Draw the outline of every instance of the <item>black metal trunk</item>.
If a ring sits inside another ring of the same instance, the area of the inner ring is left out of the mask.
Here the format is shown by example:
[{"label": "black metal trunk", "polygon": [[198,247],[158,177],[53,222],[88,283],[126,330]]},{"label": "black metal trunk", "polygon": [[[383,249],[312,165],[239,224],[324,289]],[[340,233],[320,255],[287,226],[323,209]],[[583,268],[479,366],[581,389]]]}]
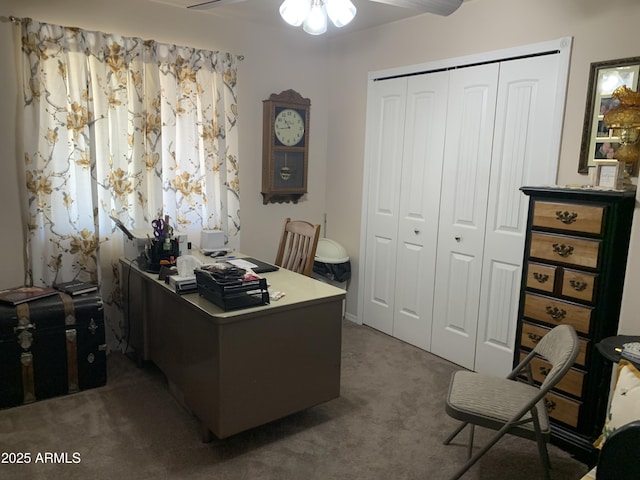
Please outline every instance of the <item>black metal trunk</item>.
[{"label": "black metal trunk", "polygon": [[0,304],[0,408],[5,408],[101,386],[106,383],[106,352],[104,315],[101,297],[95,293],[72,297],[62,292],[48,297],[16,305]]}]

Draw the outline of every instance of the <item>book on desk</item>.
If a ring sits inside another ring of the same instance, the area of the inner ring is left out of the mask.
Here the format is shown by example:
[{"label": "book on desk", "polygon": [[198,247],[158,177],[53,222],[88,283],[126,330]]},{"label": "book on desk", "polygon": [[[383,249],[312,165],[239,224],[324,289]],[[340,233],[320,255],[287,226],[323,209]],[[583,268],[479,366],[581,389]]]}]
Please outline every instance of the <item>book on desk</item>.
[{"label": "book on desk", "polygon": [[21,286],[0,291],[0,302],[11,305],[17,305],[56,294],[57,290],[48,287],[30,286]]},{"label": "book on desk", "polygon": [[54,287],[56,290],[61,291],[70,295],[74,296],[97,291],[98,287],[97,285],[91,283],[78,280],[71,280],[73,281],[64,282],[55,284]]}]

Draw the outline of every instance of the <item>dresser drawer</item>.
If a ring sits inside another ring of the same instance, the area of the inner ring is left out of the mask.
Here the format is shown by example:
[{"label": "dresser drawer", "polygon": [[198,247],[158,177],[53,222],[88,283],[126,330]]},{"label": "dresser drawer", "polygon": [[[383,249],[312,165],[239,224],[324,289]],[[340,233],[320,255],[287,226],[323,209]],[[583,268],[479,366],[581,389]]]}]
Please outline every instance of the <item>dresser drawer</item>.
[{"label": "dresser drawer", "polygon": [[[565,375],[556,385],[553,389],[558,390],[576,397],[581,397],[582,395],[584,379],[585,373],[581,371],[571,368]],[[532,359],[531,364],[533,379],[536,383],[541,384],[545,379],[552,367],[552,365],[541,357],[536,357]],[[520,357],[522,361],[526,356],[527,352],[521,352]]]},{"label": "dresser drawer", "polygon": [[532,262],[528,264],[527,279],[527,287],[549,292],[553,292],[555,283],[555,279],[557,267],[549,265],[545,265]]},{"label": "dresser drawer", "polygon": [[[527,322],[522,322],[521,343],[522,346],[531,350],[534,349],[537,344],[543,336],[550,331],[550,329],[539,325],[531,324]],[[579,338],[580,349],[575,363],[581,366],[586,366],[586,354],[589,342],[589,341],[583,338]]]},{"label": "dresser drawer", "polygon": [[598,234],[602,233],[602,226],[604,207],[599,206],[559,203],[536,201],[534,207],[533,225],[535,226],[570,231]]},{"label": "dresser drawer", "polygon": [[577,428],[579,419],[580,410],[582,403],[579,401],[570,399],[552,392],[549,392],[545,397],[545,403],[548,415],[552,418],[563,423],[575,428]]},{"label": "dresser drawer", "polygon": [[597,274],[593,274],[569,269],[565,269],[563,275],[561,295],[589,302],[593,302],[594,299],[595,285]]},{"label": "dresser drawer", "polygon": [[524,314],[527,318],[542,321],[553,325],[568,324],[573,326],[577,331],[585,334],[589,334],[591,319],[593,308],[564,302],[550,297],[526,293],[525,297]]},{"label": "dresser drawer", "polygon": [[600,245],[601,241],[573,237],[547,234],[535,232],[531,234],[530,256],[533,257],[580,266],[591,268],[596,268],[598,264]]}]

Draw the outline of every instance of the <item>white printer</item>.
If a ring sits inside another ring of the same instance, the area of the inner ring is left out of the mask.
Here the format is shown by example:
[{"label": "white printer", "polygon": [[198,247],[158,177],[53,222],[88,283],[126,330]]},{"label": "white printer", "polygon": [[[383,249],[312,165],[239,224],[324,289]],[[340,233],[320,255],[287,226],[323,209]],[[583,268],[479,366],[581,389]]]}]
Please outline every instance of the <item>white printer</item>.
[{"label": "white printer", "polygon": [[124,242],[124,255],[127,260],[133,261],[145,252],[145,246],[153,240],[153,229],[133,229],[128,231],[132,234],[129,238],[125,233]]},{"label": "white printer", "polygon": [[226,238],[224,232],[220,230],[202,230],[200,238],[200,248],[203,253],[209,253],[225,249]]}]

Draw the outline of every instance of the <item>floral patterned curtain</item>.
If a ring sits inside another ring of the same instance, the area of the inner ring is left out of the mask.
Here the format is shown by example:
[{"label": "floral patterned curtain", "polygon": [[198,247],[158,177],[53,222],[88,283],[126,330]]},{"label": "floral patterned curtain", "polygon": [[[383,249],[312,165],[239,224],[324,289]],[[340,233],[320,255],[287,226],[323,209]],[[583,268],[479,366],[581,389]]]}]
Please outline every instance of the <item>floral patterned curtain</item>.
[{"label": "floral patterned curtain", "polygon": [[116,35],[40,23],[27,19],[22,22],[22,45],[24,110],[24,162],[29,220],[27,282],[37,285],[50,285],[76,278],[101,284],[110,347],[125,348],[119,258],[123,253],[123,236],[109,216],[117,217],[130,229],[150,228],[151,220],[168,215],[176,232],[196,235],[202,229],[220,229],[226,232],[230,248],[238,249],[240,229],[237,138],[236,57],[230,54],[164,44]]}]

